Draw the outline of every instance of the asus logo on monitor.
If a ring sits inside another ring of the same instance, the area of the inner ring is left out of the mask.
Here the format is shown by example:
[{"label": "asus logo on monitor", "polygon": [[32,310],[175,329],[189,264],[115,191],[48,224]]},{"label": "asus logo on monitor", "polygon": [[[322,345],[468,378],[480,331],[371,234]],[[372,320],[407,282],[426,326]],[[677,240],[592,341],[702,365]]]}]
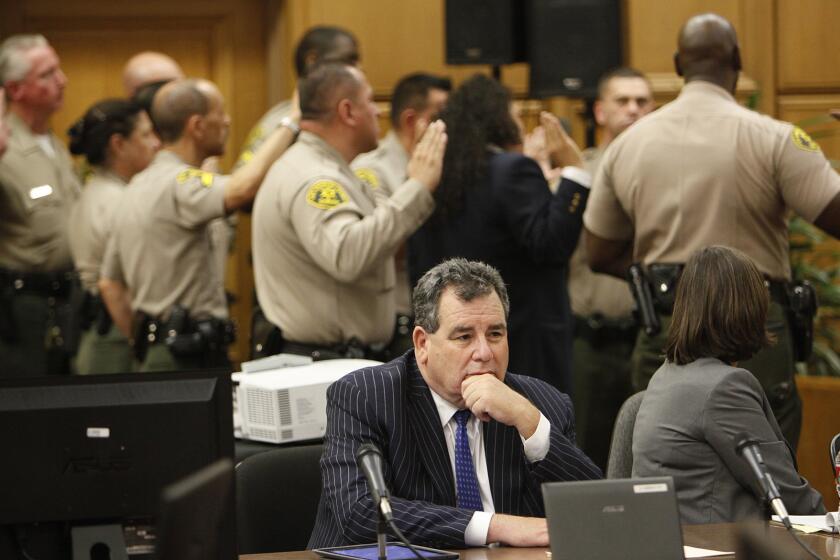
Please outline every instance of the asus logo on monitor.
[{"label": "asus logo on monitor", "polygon": [[131,462],[126,458],[107,458],[87,458],[71,458],[68,462],[63,472],[65,474],[77,474],[113,472],[129,470],[131,467]]}]

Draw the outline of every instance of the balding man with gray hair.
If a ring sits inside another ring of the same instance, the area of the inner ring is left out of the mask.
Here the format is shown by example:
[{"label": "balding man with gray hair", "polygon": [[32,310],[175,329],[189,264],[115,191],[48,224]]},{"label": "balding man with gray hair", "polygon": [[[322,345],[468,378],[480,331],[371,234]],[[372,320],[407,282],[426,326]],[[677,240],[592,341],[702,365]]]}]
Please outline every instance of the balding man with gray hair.
[{"label": "balding man with gray hair", "polygon": [[69,321],[72,315],[67,302],[72,288],[72,263],[66,229],[71,205],[79,196],[80,186],[67,150],[50,130],[49,119],[63,105],[63,94],[67,81],[56,53],[42,35],[13,35],[0,44],[0,87],[4,88],[8,111],[6,118],[10,132],[7,151],[0,160],[0,364],[0,376],[63,374],[70,371],[69,359],[75,337]]},{"label": "balding man with gray hair", "polygon": [[416,230],[431,213],[434,204],[432,194],[439,181],[446,138],[442,121],[430,125],[408,164],[407,181],[389,197],[376,198],[374,191],[353,173],[348,164],[358,155],[376,148],[379,134],[378,112],[368,80],[358,68],[340,63],[323,63],[308,74],[299,87],[302,117],[300,138],[269,172],[253,208],[253,247],[257,295],[264,314],[273,326],[261,350],[266,353],[285,352],[317,356],[359,356],[382,357],[381,350],[389,343],[394,331],[395,251]]},{"label": "balding man with gray hair", "polygon": [[293,140],[293,135],[286,129],[278,129],[271,135],[249,163],[228,176],[201,170],[200,165],[207,157],[223,155],[230,123],[221,94],[215,85],[205,80],[180,79],[166,84],[155,97],[151,113],[164,146],[149,167],[134,177],[127,188],[122,206],[116,213],[114,231],[105,253],[102,276],[99,283],[101,294],[116,324],[125,335],[133,338],[136,356],[143,371],[183,369],[227,364],[227,348],[233,334],[229,320],[222,279],[214,264],[208,224],[252,202],[266,171]]}]

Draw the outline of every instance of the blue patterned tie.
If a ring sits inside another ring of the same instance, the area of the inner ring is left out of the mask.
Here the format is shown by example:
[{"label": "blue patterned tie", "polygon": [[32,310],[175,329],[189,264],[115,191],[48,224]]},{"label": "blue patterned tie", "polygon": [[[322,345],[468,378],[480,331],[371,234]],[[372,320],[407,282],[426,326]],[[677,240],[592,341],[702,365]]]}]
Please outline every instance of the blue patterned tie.
[{"label": "blue patterned tie", "polygon": [[467,424],[472,415],[469,410],[459,410],[454,415],[457,425],[455,437],[455,463],[457,494],[457,507],[477,511],[483,511],[477,478],[471,455],[467,430]]}]

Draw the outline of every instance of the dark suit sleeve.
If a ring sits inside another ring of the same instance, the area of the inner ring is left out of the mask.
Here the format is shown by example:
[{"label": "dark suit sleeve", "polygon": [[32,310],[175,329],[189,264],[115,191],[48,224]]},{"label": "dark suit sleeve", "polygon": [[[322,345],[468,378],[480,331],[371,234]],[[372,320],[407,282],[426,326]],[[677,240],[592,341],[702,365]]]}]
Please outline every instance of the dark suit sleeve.
[{"label": "dark suit sleeve", "polygon": [[748,370],[738,369],[723,379],[710,394],[704,412],[702,426],[706,438],[739,483],[746,489],[753,489],[754,478],[746,461],[735,453],[733,438],[740,432],[746,432],[760,441],[760,449],[769,473],[778,485],[782,499],[790,513],[804,515],[825,513],[825,509],[820,494],[809,485],[807,481],[798,474],[793,453],[785,441],[770,409],[758,380]]},{"label": "dark suit sleeve", "polygon": [[587,188],[563,177],[555,195],[550,192],[541,169],[532,159],[518,154],[500,154],[493,161],[492,170],[495,189],[501,202],[505,221],[513,236],[536,263],[552,262],[566,263],[576,248],[582,227],[582,218],[589,192]]},{"label": "dark suit sleeve", "polygon": [[[353,381],[345,378],[333,384],[327,391],[327,426],[324,451],[321,461],[324,499],[344,544],[371,543],[376,539],[376,513],[363,473],[356,466],[355,453],[360,445],[367,442],[374,443],[388,456],[385,426],[380,426],[381,418],[398,412],[392,408],[397,399],[369,400]],[[465,547],[464,532],[473,515],[471,511],[391,496],[391,504],[397,526],[412,543],[446,547]],[[394,487],[393,480],[402,474],[393,471],[386,459],[384,467],[385,482],[390,488]],[[385,385],[382,390],[387,392],[389,388]],[[384,410],[377,410],[377,406],[382,406]]]},{"label": "dark suit sleeve", "polygon": [[523,393],[546,417],[551,425],[549,450],[544,459],[530,465],[531,473],[536,482],[564,481],[598,479],[603,477],[601,470],[576,446],[575,437],[573,406],[569,397],[550,385],[539,380],[517,376],[523,387]]}]

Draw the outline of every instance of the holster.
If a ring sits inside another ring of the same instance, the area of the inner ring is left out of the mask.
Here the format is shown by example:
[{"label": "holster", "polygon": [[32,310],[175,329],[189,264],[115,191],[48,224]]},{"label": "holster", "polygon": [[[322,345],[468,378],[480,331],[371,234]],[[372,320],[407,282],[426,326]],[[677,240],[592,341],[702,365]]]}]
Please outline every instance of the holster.
[{"label": "holster", "polygon": [[812,353],[814,333],[814,320],[818,307],[818,301],[816,292],[812,284],[806,280],[795,282],[787,285],[788,312],[794,351],[794,357],[797,362],[806,362]]},{"label": "holster", "polygon": [[661,324],[657,312],[650,282],[647,277],[642,265],[638,263],[634,263],[629,267],[627,279],[636,304],[636,318],[638,322],[647,335],[651,337],[656,336],[661,330]]},{"label": "holster", "polygon": [[134,355],[138,362],[142,363],[145,359],[148,349],[150,343],[149,338],[149,326],[151,323],[151,317],[142,311],[138,311],[133,314],[131,329],[132,336],[130,341],[133,349]]},{"label": "holster", "polygon": [[260,307],[255,306],[252,312],[251,330],[250,357],[252,360],[274,355],[282,351],[283,339],[281,330],[266,318]]}]

